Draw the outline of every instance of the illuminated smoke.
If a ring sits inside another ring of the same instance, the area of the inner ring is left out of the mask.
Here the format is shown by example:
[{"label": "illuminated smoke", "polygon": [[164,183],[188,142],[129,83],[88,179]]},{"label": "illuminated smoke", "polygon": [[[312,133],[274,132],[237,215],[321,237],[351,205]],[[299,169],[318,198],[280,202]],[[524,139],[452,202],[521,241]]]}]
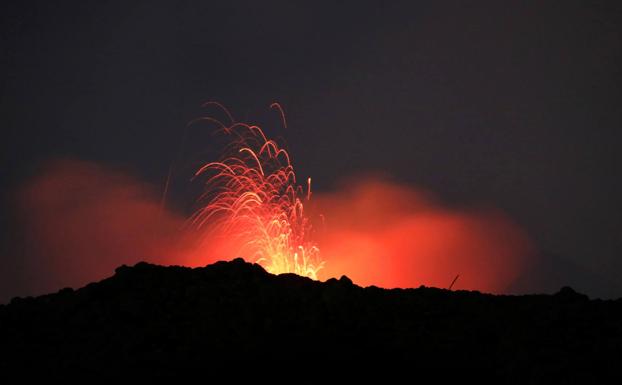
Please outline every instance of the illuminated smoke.
[{"label": "illuminated smoke", "polygon": [[182,216],[160,210],[158,194],[146,184],[138,181],[125,173],[107,168],[90,162],[71,160],[57,160],[46,162],[39,174],[20,187],[16,209],[22,224],[22,241],[23,256],[20,262],[23,282],[16,282],[15,287],[21,287],[22,293],[41,294],[69,286],[78,287],[111,275],[120,264],[134,264],[142,260],[162,264],[173,264],[183,259],[181,236],[185,220]]},{"label": "illuminated smoke", "polygon": [[500,211],[492,209],[458,209],[449,207],[438,202],[428,193],[406,186],[375,178],[361,178],[356,181],[350,180],[338,192],[321,194],[316,192],[312,209],[314,219],[321,213],[323,218],[316,226],[317,241],[321,245],[323,256],[327,262],[322,277],[338,277],[344,273],[361,285],[374,285],[384,287],[417,287],[421,285],[448,288],[455,276],[460,275],[453,289],[467,289],[491,292],[504,292],[521,275],[534,252],[531,242],[522,230]]}]

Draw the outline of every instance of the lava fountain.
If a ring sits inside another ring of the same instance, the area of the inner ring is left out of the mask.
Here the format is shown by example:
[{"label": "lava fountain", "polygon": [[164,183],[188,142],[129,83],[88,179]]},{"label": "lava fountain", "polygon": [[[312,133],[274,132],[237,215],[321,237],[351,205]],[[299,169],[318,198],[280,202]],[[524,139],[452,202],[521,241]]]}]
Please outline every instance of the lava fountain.
[{"label": "lava fountain", "polygon": [[[228,143],[220,160],[205,164],[196,171],[195,178],[205,178],[205,189],[199,199],[201,206],[190,219],[197,228],[205,230],[206,236],[217,234],[231,244],[237,245],[237,255],[261,264],[268,272],[275,274],[292,273],[317,279],[317,273],[323,266],[317,245],[310,240],[311,225],[304,212],[303,200],[309,200],[311,196],[311,177],[307,181],[306,189],[297,183],[296,176],[288,152],[275,141],[267,138],[260,126],[238,122],[223,108],[230,120],[228,125],[212,117],[200,118],[218,124],[217,134],[226,135]],[[272,104],[282,112],[280,106]]]}]

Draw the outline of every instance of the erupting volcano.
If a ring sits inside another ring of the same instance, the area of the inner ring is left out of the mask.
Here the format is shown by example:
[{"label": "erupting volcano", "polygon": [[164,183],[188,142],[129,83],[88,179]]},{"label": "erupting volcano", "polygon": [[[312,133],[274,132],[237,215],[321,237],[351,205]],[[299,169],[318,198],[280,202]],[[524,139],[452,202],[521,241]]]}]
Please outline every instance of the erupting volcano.
[{"label": "erupting volcano", "polygon": [[[511,220],[498,211],[488,209],[448,207],[421,190],[377,177],[362,175],[350,179],[336,191],[315,193],[311,202],[311,177],[304,186],[298,183],[290,155],[280,143],[269,138],[259,125],[236,121],[231,113],[219,103],[208,102],[205,107],[217,107],[225,119],[208,116],[191,121],[191,125],[200,122],[208,123],[214,135],[212,145],[221,148],[219,159],[202,164],[191,177],[202,182],[198,208],[190,218],[194,234],[198,234],[199,242],[181,264],[192,266],[240,257],[250,262],[257,262],[271,274],[292,273],[318,280],[346,275],[359,284],[386,287],[415,287],[422,285],[445,287],[459,274],[458,287],[504,293],[520,274],[531,251],[530,241]],[[285,116],[279,104],[273,102],[272,107],[277,109],[286,128]]]},{"label": "erupting volcano", "polygon": [[[207,103],[217,105],[225,111],[230,120],[228,125],[212,117],[202,118],[215,123],[220,127],[215,134],[227,136],[229,144],[225,147],[221,160],[205,164],[196,171],[195,177],[205,177],[205,190],[199,200],[203,206],[192,216],[192,223],[210,235],[227,238],[230,243],[238,245],[234,251],[237,255],[260,264],[269,272],[274,274],[292,273],[317,279],[317,274],[324,264],[319,255],[319,248],[310,238],[311,226],[304,212],[303,200],[311,198],[311,178],[307,179],[306,191],[302,186],[297,184],[296,176],[288,152],[275,141],[267,138],[260,126],[236,122],[228,111],[216,103]],[[272,107],[277,107],[282,114],[280,107],[276,102]]]},{"label": "erupting volcano", "polygon": [[[20,207],[29,230],[25,232],[34,257],[25,261],[32,271],[40,271],[41,266],[54,273],[36,277],[36,291],[42,293],[64,286],[79,286],[103,277],[120,264],[133,264],[140,260],[166,265],[203,266],[222,260],[232,260],[239,257],[259,264],[272,274],[292,273],[318,280],[347,276],[360,285],[374,285],[387,288],[428,286],[448,287],[456,276],[461,276],[452,288],[507,294],[529,265],[534,250],[528,236],[503,212],[490,207],[450,206],[429,192],[379,176],[362,174],[345,179],[331,191],[311,191],[311,177],[298,181],[290,155],[281,143],[272,139],[256,124],[239,122],[218,103],[210,102],[206,106],[220,108],[213,115],[193,120],[190,125],[207,124],[208,141],[195,140],[201,149],[183,151],[185,157],[201,153],[200,163],[192,162],[191,171],[183,176],[183,186],[198,187],[191,199],[196,205],[190,213],[177,211],[163,205],[155,190],[132,176],[97,164],[74,160],[50,161],[20,192]],[[279,104],[272,104],[278,111],[286,128],[285,119]],[[216,155],[203,156],[205,148],[217,151]],[[189,162],[176,171],[184,172]]]}]

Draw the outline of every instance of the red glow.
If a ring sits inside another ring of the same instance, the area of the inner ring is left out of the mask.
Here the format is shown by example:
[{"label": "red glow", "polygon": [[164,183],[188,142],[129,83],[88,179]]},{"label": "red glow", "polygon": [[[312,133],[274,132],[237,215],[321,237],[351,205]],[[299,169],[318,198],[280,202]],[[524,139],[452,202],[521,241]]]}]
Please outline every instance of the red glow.
[{"label": "red glow", "polygon": [[121,172],[111,170],[89,162],[64,160],[48,162],[41,172],[21,188],[18,204],[25,229],[24,242],[27,248],[22,264],[26,273],[28,291],[40,294],[68,286],[78,287],[110,275],[120,264],[134,264],[142,260],[154,263],[169,264],[178,262],[183,254],[179,238],[185,219],[179,215],[161,210],[158,196],[146,185]]},{"label": "red glow", "polygon": [[459,210],[445,207],[431,199],[429,195],[409,187],[372,179],[368,179],[353,184],[334,194],[315,194],[314,211],[325,213],[323,229],[317,232],[323,256],[327,262],[322,277],[337,277],[344,274],[360,285],[374,285],[384,287],[415,287],[422,285],[447,288],[458,273],[459,277],[453,289],[470,289],[491,292],[504,292],[521,273],[532,252],[532,247],[526,235],[502,213],[493,209],[475,210]]}]

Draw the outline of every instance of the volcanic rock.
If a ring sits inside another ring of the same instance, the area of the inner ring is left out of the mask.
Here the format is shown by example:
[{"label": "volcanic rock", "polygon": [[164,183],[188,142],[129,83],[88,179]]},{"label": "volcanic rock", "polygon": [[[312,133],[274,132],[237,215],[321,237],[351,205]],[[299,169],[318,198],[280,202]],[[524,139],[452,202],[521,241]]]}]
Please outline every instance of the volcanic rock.
[{"label": "volcanic rock", "polygon": [[[0,372],[8,377],[44,376],[48,379],[65,379],[85,374],[102,382],[115,380],[129,371],[144,379],[157,377],[176,378],[179,374],[217,368],[217,363],[249,363],[295,367],[317,375],[319,367],[356,368],[359,374],[388,362],[409,373],[434,373],[437,377],[447,373],[481,373],[484,378],[492,377],[506,383],[599,383],[610,376],[621,377],[616,370],[622,353],[622,301],[591,300],[567,287],[553,295],[504,296],[429,288],[387,290],[375,287],[360,288],[347,277],[320,282],[291,274],[271,275],[258,266],[237,259],[200,268],[166,267],[142,263],[117,268],[112,277],[76,290],[64,289],[57,293],[33,298],[14,298],[9,305],[0,306]],[[313,375],[304,377],[313,383]]]}]

